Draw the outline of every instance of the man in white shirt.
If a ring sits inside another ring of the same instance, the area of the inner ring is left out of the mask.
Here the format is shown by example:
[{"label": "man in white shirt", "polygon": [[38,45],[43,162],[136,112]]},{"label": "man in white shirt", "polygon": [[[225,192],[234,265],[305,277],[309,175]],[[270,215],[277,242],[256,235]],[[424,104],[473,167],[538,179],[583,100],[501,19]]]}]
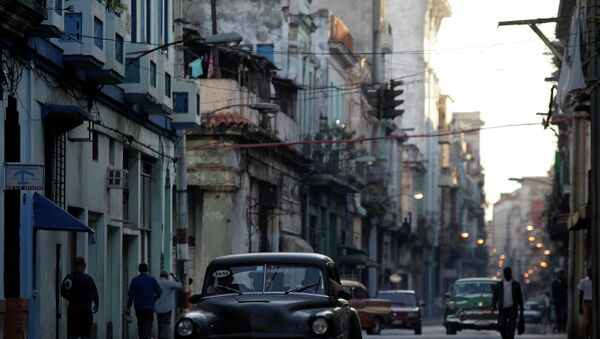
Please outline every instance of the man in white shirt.
[{"label": "man in white shirt", "polygon": [[182,288],[182,284],[173,273],[169,273],[174,279],[174,281],[169,280],[169,275],[166,271],[162,271],[160,275],[160,279],[158,280],[158,284],[163,292],[160,298],[155,303],[155,308],[157,316],[159,339],[167,339],[171,337],[171,325],[172,311],[175,306],[175,297],[176,291]]},{"label": "man in white shirt", "polygon": [[497,305],[499,309],[498,320],[498,328],[503,339],[514,339],[515,331],[517,324],[518,309],[522,313],[524,309],[522,294],[520,284],[512,279],[512,271],[510,267],[507,267],[503,269],[504,279],[497,284],[493,294],[492,303],[492,314],[496,309]]},{"label": "man in white shirt", "polygon": [[587,276],[580,281],[578,285],[579,293],[579,312],[583,317],[583,326],[584,324],[583,334],[585,339],[589,338],[591,334],[591,323],[592,301],[592,292],[591,269],[588,268],[587,272]]}]

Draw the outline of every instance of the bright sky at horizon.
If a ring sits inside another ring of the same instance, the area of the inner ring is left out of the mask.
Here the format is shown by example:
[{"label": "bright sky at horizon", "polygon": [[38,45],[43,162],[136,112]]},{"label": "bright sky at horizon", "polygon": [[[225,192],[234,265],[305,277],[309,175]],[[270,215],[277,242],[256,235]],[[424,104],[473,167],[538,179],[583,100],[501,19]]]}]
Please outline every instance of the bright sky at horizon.
[{"label": "bright sky at horizon", "polygon": [[[454,101],[450,107],[450,112],[464,112],[479,111],[486,127],[509,124],[537,122],[543,118],[537,112],[547,112],[552,83],[545,81],[555,70],[550,53],[541,40],[528,26],[498,26],[499,21],[556,17],[559,0],[450,0],[453,15],[442,22],[436,49],[436,72],[439,76],[442,93],[450,95]],[[485,219],[490,220],[492,216],[492,207],[502,193],[514,191],[520,185],[507,179],[511,177],[544,176],[552,166],[556,144],[554,133],[540,126],[514,127],[481,131],[481,158],[485,173],[485,187],[488,206]],[[554,41],[554,24],[538,25],[550,39]]]}]

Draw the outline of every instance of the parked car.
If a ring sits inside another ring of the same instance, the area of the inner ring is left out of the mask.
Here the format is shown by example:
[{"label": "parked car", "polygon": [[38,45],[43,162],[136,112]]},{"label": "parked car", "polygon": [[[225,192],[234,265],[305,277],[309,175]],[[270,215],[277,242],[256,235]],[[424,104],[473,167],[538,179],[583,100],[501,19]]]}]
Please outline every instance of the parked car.
[{"label": "parked car", "polygon": [[188,338],[234,338],[260,337],[283,338],[362,338],[359,315],[344,298],[350,298],[343,290],[335,264],[331,259],[323,255],[303,253],[257,253],[226,256],[215,259],[207,266],[202,293],[193,296],[189,299],[194,305],[194,309],[184,315],[176,322],[175,337],[179,339]]},{"label": "parked car", "polygon": [[392,313],[391,327],[398,328],[413,329],[416,335],[420,335],[422,332],[422,314],[421,310],[425,305],[422,303],[419,304],[414,290],[382,290],[377,293],[377,298],[390,300]]},{"label": "parked car", "polygon": [[545,331],[544,321],[545,311],[545,305],[543,299],[530,299],[525,303],[524,308],[524,317],[526,325],[525,327],[527,333],[544,333]]},{"label": "parked car", "polygon": [[498,281],[496,279],[482,278],[467,278],[457,280],[452,289],[446,296],[446,306],[444,314],[444,324],[447,334],[452,335],[463,329],[475,329],[479,330],[484,329],[493,330],[497,329],[497,314],[491,313],[491,306],[493,291]]},{"label": "parked car", "polygon": [[369,298],[369,294],[367,289],[361,282],[350,280],[341,280],[343,286],[347,293],[351,295],[349,302],[350,306],[357,310],[359,316],[362,329],[366,330],[368,334],[379,334],[383,326],[391,324],[391,303],[389,300],[373,299]]}]

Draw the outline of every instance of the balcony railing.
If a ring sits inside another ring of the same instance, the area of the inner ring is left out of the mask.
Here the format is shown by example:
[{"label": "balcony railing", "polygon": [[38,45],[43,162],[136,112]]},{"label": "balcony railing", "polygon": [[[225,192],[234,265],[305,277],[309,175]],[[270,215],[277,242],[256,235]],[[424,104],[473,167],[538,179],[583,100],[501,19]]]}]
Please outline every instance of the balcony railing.
[{"label": "balcony railing", "polygon": [[44,21],[47,17],[46,0],[0,0],[0,16],[3,20],[0,20],[0,26],[16,35],[21,36],[26,35],[29,30]]}]

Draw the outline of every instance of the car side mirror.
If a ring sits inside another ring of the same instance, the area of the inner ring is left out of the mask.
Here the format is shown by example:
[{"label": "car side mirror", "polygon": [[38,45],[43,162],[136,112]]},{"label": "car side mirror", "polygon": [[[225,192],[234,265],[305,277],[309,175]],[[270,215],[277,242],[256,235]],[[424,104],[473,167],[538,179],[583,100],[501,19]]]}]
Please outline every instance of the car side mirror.
[{"label": "car side mirror", "polygon": [[350,300],[351,298],[351,294],[344,290],[340,290],[337,295],[337,296],[335,297],[344,299],[346,300]]},{"label": "car side mirror", "polygon": [[194,294],[189,298],[189,302],[193,304],[195,304],[199,302],[203,296],[202,294]]}]

